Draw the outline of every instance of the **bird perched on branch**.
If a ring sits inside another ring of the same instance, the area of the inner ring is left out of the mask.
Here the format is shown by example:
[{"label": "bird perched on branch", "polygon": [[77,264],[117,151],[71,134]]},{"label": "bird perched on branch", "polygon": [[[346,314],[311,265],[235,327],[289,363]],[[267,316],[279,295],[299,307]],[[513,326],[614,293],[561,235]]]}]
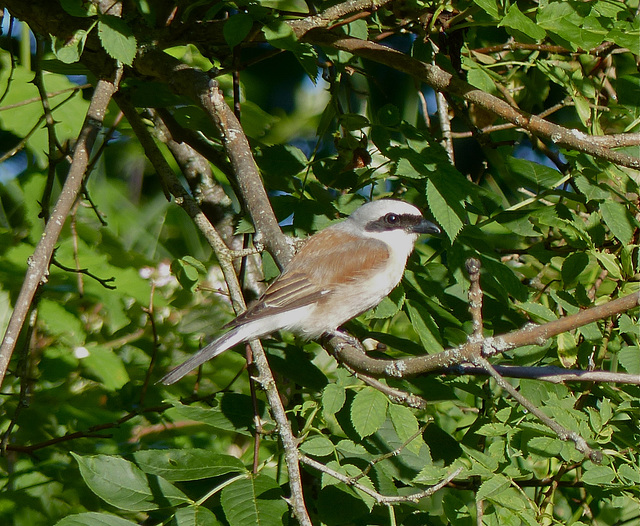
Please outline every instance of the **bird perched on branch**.
[{"label": "bird perched on branch", "polygon": [[399,200],[382,199],[362,205],[343,221],[332,225],[310,237],[260,299],[225,327],[230,329],[166,375],[160,382],[168,385],[177,382],[190,371],[239,343],[258,339],[280,330],[288,330],[307,339],[315,339],[325,334],[334,334],[341,325],[375,306],[394,289],[401,279],[409,256],[419,235],[440,233],[438,226],[424,218],[415,206]]}]

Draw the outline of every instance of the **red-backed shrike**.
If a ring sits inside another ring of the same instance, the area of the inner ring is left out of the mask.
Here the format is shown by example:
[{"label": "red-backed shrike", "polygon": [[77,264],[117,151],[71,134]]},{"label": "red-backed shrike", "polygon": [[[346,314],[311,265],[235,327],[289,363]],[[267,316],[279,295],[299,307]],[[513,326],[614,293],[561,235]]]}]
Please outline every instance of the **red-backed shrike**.
[{"label": "red-backed shrike", "polygon": [[291,260],[282,273],[268,288],[259,300],[226,326],[230,329],[166,375],[161,381],[167,385],[175,383],[193,369],[239,343],[258,339],[280,330],[288,330],[308,339],[315,339],[326,333],[334,333],[342,324],[374,307],[396,287],[403,275],[407,259],[419,234],[441,232],[436,225],[424,219],[420,211],[412,205],[402,201],[383,199],[362,205],[346,219],[311,236]]}]

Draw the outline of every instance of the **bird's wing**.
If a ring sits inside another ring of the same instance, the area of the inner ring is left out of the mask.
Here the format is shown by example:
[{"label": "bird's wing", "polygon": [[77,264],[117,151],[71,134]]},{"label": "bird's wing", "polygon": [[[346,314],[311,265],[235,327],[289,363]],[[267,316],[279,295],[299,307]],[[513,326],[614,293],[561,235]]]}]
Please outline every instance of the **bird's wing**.
[{"label": "bird's wing", "polygon": [[390,254],[385,243],[371,239],[364,239],[339,230],[329,228],[311,237],[290,262],[283,273],[272,283],[260,299],[228,326],[233,327],[260,317],[278,314],[325,300],[342,285],[346,285],[351,281],[370,274],[386,264]]}]

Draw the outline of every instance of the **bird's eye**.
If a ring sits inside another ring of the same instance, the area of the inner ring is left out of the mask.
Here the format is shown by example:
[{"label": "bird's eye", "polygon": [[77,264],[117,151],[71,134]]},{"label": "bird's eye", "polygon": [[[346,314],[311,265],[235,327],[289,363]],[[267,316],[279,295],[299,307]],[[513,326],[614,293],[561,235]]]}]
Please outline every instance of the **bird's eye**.
[{"label": "bird's eye", "polygon": [[391,225],[396,224],[399,220],[399,216],[393,213],[389,213],[385,215],[384,219],[386,223]]}]

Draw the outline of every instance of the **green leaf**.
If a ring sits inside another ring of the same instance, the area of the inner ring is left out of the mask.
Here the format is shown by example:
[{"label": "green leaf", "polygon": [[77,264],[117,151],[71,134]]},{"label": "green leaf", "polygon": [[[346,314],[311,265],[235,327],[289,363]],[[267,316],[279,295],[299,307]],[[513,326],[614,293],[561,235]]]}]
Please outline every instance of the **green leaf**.
[{"label": "green leaf", "polygon": [[86,513],[81,513],[68,516],[57,522],[54,526],[136,526],[137,523],[135,523],[117,516],[105,513],[88,512]]},{"label": "green leaf", "polygon": [[502,423],[492,423],[483,425],[475,432],[480,435],[492,437],[503,436],[509,433],[512,428]]},{"label": "green leaf", "polygon": [[[618,356],[619,361],[621,365],[625,368],[628,373],[633,374],[640,374],[640,347],[636,346],[627,346],[619,351]],[[636,335],[638,328],[636,324]]]},{"label": "green leaf", "polygon": [[627,208],[621,203],[611,200],[605,200],[600,205],[600,209],[604,222],[618,240],[625,245],[631,242],[634,232],[637,227],[637,224]]},{"label": "green leaf", "polygon": [[528,181],[536,185],[535,191],[539,192],[545,189],[555,188],[563,178],[563,174],[556,170],[529,160],[512,157],[509,157],[506,162],[507,165],[513,173],[518,175],[524,178]]},{"label": "green leaf", "polygon": [[322,395],[322,400],[323,412],[332,415],[337,413],[343,406],[346,400],[345,388],[329,382],[324,389]]},{"label": "green leaf", "polygon": [[146,511],[161,508],[156,499],[160,499],[174,505],[190,502],[187,496],[164,479],[157,477],[152,491],[149,481],[143,472],[132,463],[120,457],[103,455],[87,456],[82,456],[72,453],[79,465],[81,475],[88,487],[98,496],[111,505],[127,511]]},{"label": "green leaf", "polygon": [[429,207],[439,225],[440,225],[451,241],[453,241],[462,228],[464,214],[459,205],[454,207],[450,206],[444,196],[430,178],[427,183],[427,190],[426,194]]},{"label": "green leaf", "polygon": [[63,307],[60,303],[46,299],[41,299],[39,306],[39,319],[44,323],[46,330],[49,334],[62,337],[62,339],[71,345],[79,345],[85,342],[86,338],[86,333],[83,325],[80,319]]},{"label": "green leaf", "polygon": [[506,477],[500,474],[495,474],[493,477],[481,484],[476,494],[476,499],[481,500],[495,496],[501,493],[510,487],[510,480]]},{"label": "green leaf", "polygon": [[[491,16],[496,19],[499,18],[499,11],[500,9],[497,0],[473,0],[474,3],[481,8],[481,10],[485,12]],[[499,4],[502,5],[502,3]]]},{"label": "green leaf", "polygon": [[370,387],[366,387],[359,392],[355,396],[351,407],[350,416],[354,428],[361,438],[366,437],[376,432],[385,420],[388,403],[386,396],[379,391]]},{"label": "green leaf", "polygon": [[620,477],[627,480],[631,483],[636,485],[640,484],[640,472],[637,466],[633,467],[627,464],[623,464],[618,470]]},{"label": "green leaf", "polygon": [[201,449],[190,448],[184,449],[142,450],[134,453],[134,458],[137,464],[144,472],[161,476],[170,481],[188,481],[221,476],[230,473],[241,473],[246,471],[242,461],[229,455],[224,455]]},{"label": "green leaf", "polygon": [[519,305],[519,309],[520,308],[531,315],[535,321],[546,322],[557,320],[557,316],[547,307],[543,305],[536,303],[525,302]]},{"label": "green leaf", "polygon": [[515,2],[509,8],[505,17],[499,22],[498,27],[502,27],[505,26],[519,31],[535,40],[540,40],[546,38],[546,31],[521,12]]},{"label": "green leaf", "polygon": [[411,300],[405,300],[405,308],[410,319],[413,328],[417,333],[426,352],[430,354],[434,354],[442,351],[443,347],[437,325],[431,315],[422,305],[415,301]]},{"label": "green leaf", "polygon": [[231,49],[241,42],[248,35],[252,28],[254,22],[253,17],[246,13],[241,12],[230,16],[223,26],[223,37]]},{"label": "green leaf", "polygon": [[89,17],[94,16],[98,14],[97,5],[91,2],[86,2],[86,0],[61,0],[60,4],[65,11],[69,14],[75,17]]},{"label": "green leaf", "polygon": [[635,56],[640,55],[640,22],[637,18],[633,21],[616,20],[616,26],[609,33],[606,38],[614,42],[621,47],[629,49]]},{"label": "green leaf", "polygon": [[115,391],[123,387],[130,379],[121,357],[117,355],[114,350],[98,346],[93,345],[85,348],[87,354],[81,360],[81,364],[91,374],[98,378],[106,389],[111,391]]},{"label": "green leaf", "polygon": [[622,275],[622,271],[619,260],[615,255],[606,252],[602,252],[598,250],[595,250],[592,252],[602,267],[604,269],[608,272],[610,277],[614,279],[621,279]]},{"label": "green leaf", "polygon": [[266,39],[272,46],[292,52],[312,80],[315,80],[317,72],[317,54],[313,47],[306,43],[299,42],[292,28],[286,22],[281,19],[276,19],[263,27],[262,30]]},{"label": "green leaf", "polygon": [[405,292],[403,286],[398,286],[371,311],[367,315],[367,319],[387,319],[396,315],[402,308],[405,298]]},{"label": "green leaf", "polygon": [[533,437],[527,444],[527,448],[532,452],[543,457],[552,457],[559,456],[562,452],[566,444],[558,439],[547,437]]},{"label": "green leaf", "polygon": [[211,511],[203,506],[190,506],[181,508],[176,511],[172,525],[179,526],[221,526],[222,524]]},{"label": "green leaf", "polygon": [[572,367],[577,362],[578,350],[576,341],[572,334],[568,333],[562,333],[557,337],[558,355],[563,366],[568,368]]},{"label": "green leaf", "polygon": [[221,491],[220,501],[230,526],[248,526],[252,525],[269,526],[282,526],[284,516],[287,512],[287,505],[283,498],[281,489],[276,481],[265,475],[260,474],[255,477],[240,478],[227,486]]},{"label": "green leaf", "polygon": [[417,419],[411,410],[407,407],[395,404],[389,404],[388,409],[388,413],[394,428],[400,440],[404,443],[412,437],[415,437],[406,445],[406,449],[418,455],[424,444],[421,435],[417,433],[420,427]]},{"label": "green leaf", "polygon": [[52,36],[52,49],[55,56],[62,62],[66,64],[70,64],[78,62],[84,50],[88,33],[88,31],[81,29],[76,30],[71,38],[64,39],[60,39],[56,36]]},{"label": "green leaf", "polygon": [[335,451],[335,446],[325,435],[317,435],[303,441],[300,447],[301,451],[309,455],[317,457],[323,457],[333,455]]},{"label": "green leaf", "polygon": [[401,120],[400,110],[395,105],[391,104],[386,104],[378,110],[377,114],[378,122],[383,126],[391,127],[399,124]]},{"label": "green leaf", "polygon": [[611,484],[615,478],[615,472],[610,467],[601,465],[597,465],[585,470],[582,477],[584,484],[596,486],[605,484],[606,485]]},{"label": "green leaf", "polygon": [[571,284],[579,276],[589,263],[589,256],[584,252],[574,252],[565,259],[562,265],[561,273],[563,281],[567,284]]},{"label": "green leaf", "polygon": [[137,47],[137,41],[131,29],[121,18],[111,15],[104,15],[100,17],[98,24],[98,32],[101,43],[106,52],[113,58],[127,65],[132,65],[136,55]]},{"label": "green leaf", "polygon": [[[215,407],[209,408],[205,408],[183,405],[177,402],[171,411],[177,416],[185,419],[198,421],[222,431],[250,435],[254,425],[253,416],[253,405],[250,396],[241,394],[231,393],[226,393],[216,398],[219,403]],[[260,415],[264,416],[265,408],[264,402],[259,401],[259,407]]]}]

